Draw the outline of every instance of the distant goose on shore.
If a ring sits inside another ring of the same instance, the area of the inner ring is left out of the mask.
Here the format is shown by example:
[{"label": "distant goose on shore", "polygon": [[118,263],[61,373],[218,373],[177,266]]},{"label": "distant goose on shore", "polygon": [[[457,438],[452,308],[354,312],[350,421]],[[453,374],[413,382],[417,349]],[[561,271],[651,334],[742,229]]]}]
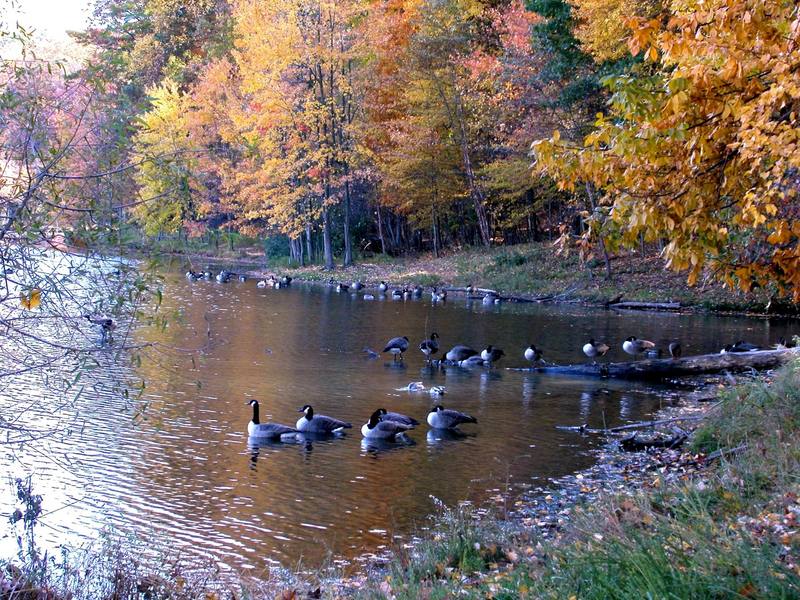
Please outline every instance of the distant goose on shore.
[{"label": "distant goose on shore", "polygon": [[363,295],[363,300],[367,300],[367,301],[376,299],[374,298],[376,297],[372,294],[367,293]]},{"label": "distant goose on shore", "polygon": [[107,343],[111,338],[112,333],[116,328],[116,322],[111,318],[106,316],[96,315],[87,315],[89,314],[83,316],[92,324],[99,327],[101,332],[101,343]]},{"label": "distant goose on shore", "polygon": [[493,345],[488,345],[481,353],[481,358],[486,362],[491,363],[497,361],[505,355],[503,350],[499,348],[494,347]]},{"label": "distant goose on shore", "polygon": [[399,300],[403,298],[403,293],[402,291],[398,289],[394,289],[391,294],[392,299],[395,300]]},{"label": "distant goose on shore", "polygon": [[245,274],[239,274],[238,279],[241,282],[246,282],[248,278],[247,277]]},{"label": "distant goose on shore", "polygon": [[213,278],[213,274],[211,270],[207,267],[205,271],[202,272],[202,275],[203,279],[207,280],[211,280]]},{"label": "distant goose on shore", "polygon": [[778,342],[774,347],[776,349],[788,349],[795,348],[797,345],[795,341],[791,341],[787,342],[785,336],[780,336]]},{"label": "distant goose on shore", "polygon": [[430,426],[435,429],[451,429],[456,427],[461,424],[468,423],[477,423],[477,419],[467,414],[455,410],[442,408],[443,406],[436,404],[428,414],[427,421]]},{"label": "distant goose on shore", "polygon": [[406,425],[402,423],[382,418],[381,408],[372,413],[368,422],[362,426],[361,431],[364,438],[373,439],[393,440],[399,435],[413,428],[413,426]]},{"label": "distant goose on shore", "polygon": [[478,354],[479,353],[472,348],[465,345],[456,345],[447,352],[445,356],[446,360],[456,362],[460,362]]},{"label": "distant goose on shore", "polygon": [[304,416],[299,419],[296,424],[296,428],[301,432],[326,434],[338,432],[344,429],[351,428],[353,424],[324,415],[315,415],[312,405],[304,405],[298,412],[304,413]]},{"label": "distant goose on shore", "polygon": [[422,353],[425,354],[427,360],[430,361],[432,356],[439,352],[439,346],[438,342],[439,336],[436,332],[433,332],[430,337],[430,338],[423,341],[419,344],[419,348]]},{"label": "distant goose on shore", "polygon": [[530,344],[524,351],[524,358],[533,364],[542,360],[543,353],[542,350],[537,348],[534,344]]},{"label": "distant goose on shore", "polygon": [[248,435],[255,437],[270,439],[275,439],[284,436],[292,436],[300,432],[298,429],[285,425],[277,423],[261,423],[259,417],[259,401],[254,399],[247,402],[253,409],[251,421],[248,424]]},{"label": "distant goose on shore", "polygon": [[447,294],[446,290],[438,291],[436,287],[433,287],[431,294],[431,298],[433,302],[438,302],[446,300]]},{"label": "distant goose on shore", "polygon": [[349,291],[349,286],[345,284],[339,283],[338,283],[335,288],[337,292],[341,293],[345,293]]},{"label": "distant goose on shore", "polygon": [[195,272],[190,269],[186,273],[186,278],[191,281],[196,281],[202,278],[203,274],[199,272]]},{"label": "distant goose on shore", "polygon": [[671,358],[676,359],[680,358],[682,354],[682,348],[680,342],[674,341],[669,344],[668,348]]},{"label": "distant goose on shore", "polygon": [[590,338],[590,339],[582,348],[583,352],[587,357],[591,358],[595,358],[604,356],[610,349],[607,344],[595,341],[594,338]]},{"label": "distant goose on shore", "polygon": [[363,282],[356,280],[352,282],[351,287],[353,291],[358,291],[362,290],[365,286]]},{"label": "distant goose on shore", "polygon": [[291,276],[286,276],[286,275],[281,278],[280,283],[285,286],[286,286],[290,285],[293,279]]},{"label": "distant goose on shore", "polygon": [[655,344],[651,341],[638,339],[633,336],[629,336],[623,343],[623,350],[627,353],[634,356],[638,355],[655,348]]},{"label": "distant goose on shore", "polygon": [[482,299],[482,303],[486,305],[497,303],[499,303],[500,299],[498,295],[494,292],[487,292]]},{"label": "distant goose on shore", "polygon": [[266,288],[268,284],[266,280],[259,280],[256,285],[258,289],[259,288]]},{"label": "distant goose on shore", "polygon": [[389,340],[382,352],[385,353],[391,353],[396,362],[398,355],[402,361],[402,354],[408,349],[409,343],[408,337],[404,336],[400,337],[396,337]]},{"label": "distant goose on shore", "polygon": [[420,285],[415,285],[412,291],[412,294],[414,298],[420,298],[422,297],[423,289]]},{"label": "distant goose on shore", "polygon": [[388,291],[389,287],[387,283],[385,281],[381,281],[378,287],[379,292],[384,293]]}]

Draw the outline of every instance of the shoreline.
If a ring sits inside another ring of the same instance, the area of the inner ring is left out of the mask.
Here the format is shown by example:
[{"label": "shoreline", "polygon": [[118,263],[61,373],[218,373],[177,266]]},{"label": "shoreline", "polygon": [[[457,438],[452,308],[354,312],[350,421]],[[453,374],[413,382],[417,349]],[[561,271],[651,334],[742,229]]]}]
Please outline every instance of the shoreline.
[{"label": "shoreline", "polygon": [[[251,267],[243,273],[252,278],[289,275],[298,282],[325,286],[329,279],[348,284],[356,280],[363,282],[369,290],[385,280],[395,287],[421,285],[427,295],[434,287],[461,294],[470,283],[481,290],[497,292],[504,301],[545,304],[576,304],[625,312],[665,311],[680,314],[712,314],[761,318],[799,318],[798,307],[775,299],[764,290],[743,294],[714,282],[695,287],[686,286],[684,274],[667,271],[658,257],[616,257],[619,272],[609,282],[600,275],[600,268],[579,264],[574,256],[569,259],[569,264],[551,269],[552,263],[564,259],[545,243],[491,249],[487,254],[472,248],[436,258],[427,255],[393,258],[377,255],[348,267],[338,266],[331,272],[318,265],[291,267],[283,265],[266,266],[270,261],[262,255],[237,256],[213,256],[200,253],[161,253],[171,259],[186,261],[195,268],[202,263]],[[642,303],[642,307],[612,306],[619,303]]]}]

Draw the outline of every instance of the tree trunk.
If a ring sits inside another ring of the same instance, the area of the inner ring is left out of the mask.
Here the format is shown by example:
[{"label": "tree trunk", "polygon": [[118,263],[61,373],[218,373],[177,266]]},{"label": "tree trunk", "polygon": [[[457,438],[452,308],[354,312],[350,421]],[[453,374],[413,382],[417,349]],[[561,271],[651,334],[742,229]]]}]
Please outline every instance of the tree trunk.
[{"label": "tree trunk", "polygon": [[347,267],[353,265],[352,252],[352,244],[350,228],[350,213],[351,203],[349,182],[345,180],[344,223],[343,227],[344,239],[344,255],[343,266]]},{"label": "tree trunk", "polygon": [[[603,234],[598,232],[599,243],[605,264],[606,274],[606,280],[611,280],[612,276],[611,265]],[[596,210],[596,205],[591,184],[586,181],[585,186],[591,205],[592,211]]]},{"label": "tree trunk", "polygon": [[333,259],[330,225],[330,219],[329,210],[326,206],[322,211],[323,223],[323,249],[325,269],[328,270],[333,270],[335,266]]},{"label": "tree trunk", "polygon": [[312,243],[312,232],[311,223],[307,221],[305,229],[306,241],[307,255],[310,262],[313,262],[313,256],[314,258]]},{"label": "tree trunk", "polygon": [[381,251],[383,254],[387,254],[387,250],[384,232],[383,229],[383,223],[381,211],[381,207],[378,205],[376,209],[377,220],[379,237],[381,244]]},{"label": "tree trunk", "polygon": [[439,259],[438,229],[437,222],[437,217],[435,208],[435,204],[432,203],[432,231],[434,252],[434,256]]}]

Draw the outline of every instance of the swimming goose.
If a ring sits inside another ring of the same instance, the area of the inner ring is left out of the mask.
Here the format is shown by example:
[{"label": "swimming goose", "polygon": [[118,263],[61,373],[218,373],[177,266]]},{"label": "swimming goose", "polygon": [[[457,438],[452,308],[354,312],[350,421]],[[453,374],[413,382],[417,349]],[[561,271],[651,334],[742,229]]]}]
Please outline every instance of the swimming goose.
[{"label": "swimming goose", "polygon": [[483,366],[485,362],[481,356],[476,354],[465,359],[458,361],[458,366],[465,368],[477,367],[478,366]]},{"label": "swimming goose", "polygon": [[83,316],[92,324],[100,327],[101,331],[101,344],[109,341],[111,334],[116,327],[115,321],[109,317],[97,315],[87,315],[89,314]]},{"label": "swimming goose", "polygon": [[192,271],[191,269],[186,272],[186,278],[191,281],[196,281],[202,278],[204,274],[197,272]]},{"label": "swimming goose", "polygon": [[378,289],[381,293],[385,293],[389,288],[387,283],[385,281],[381,281],[378,287]]},{"label": "swimming goose", "polygon": [[488,345],[481,353],[481,357],[484,361],[489,363],[494,362],[498,360],[504,356],[504,352],[502,349],[491,346],[493,345]]},{"label": "swimming goose", "polygon": [[238,280],[241,282],[245,282],[247,281],[247,277],[245,274],[241,274],[238,276]]},{"label": "swimming goose", "polygon": [[371,416],[368,422],[363,425],[361,429],[362,434],[365,438],[374,439],[395,439],[396,436],[404,433],[413,427],[399,422],[382,418],[381,408],[371,414]]},{"label": "swimming goose", "polygon": [[757,351],[761,349],[761,348],[751,343],[740,340],[732,344],[726,344],[720,352],[720,354],[731,353],[742,353],[746,352]]},{"label": "swimming goose", "polygon": [[233,273],[224,269],[218,273],[216,277],[216,281],[220,283],[227,283],[230,279],[232,277]]},{"label": "swimming goose", "polygon": [[352,427],[351,423],[346,422],[324,415],[315,415],[312,405],[304,405],[298,412],[304,413],[304,416],[297,420],[296,427],[299,431],[307,433],[318,433],[327,434],[336,432]]},{"label": "swimming goose", "polygon": [[355,291],[359,291],[363,289],[365,286],[363,282],[356,280],[354,281],[353,281],[350,287]]},{"label": "swimming goose", "polygon": [[406,415],[399,413],[387,411],[385,408],[379,408],[376,412],[380,413],[381,419],[385,421],[393,421],[404,425],[410,428],[412,428],[419,425],[419,421]]},{"label": "swimming goose", "polygon": [[780,336],[778,342],[774,347],[776,349],[788,349],[795,348],[797,345],[794,340],[787,342],[784,336]]},{"label": "swimming goose", "polygon": [[593,337],[582,348],[583,352],[587,357],[592,358],[601,357],[605,355],[610,349],[608,345],[600,342],[596,342]]},{"label": "swimming goose", "polygon": [[463,423],[477,423],[477,419],[471,416],[452,409],[446,409],[437,403],[429,413],[427,417],[427,421],[430,426],[435,429],[452,429]]},{"label": "swimming goose", "polygon": [[259,419],[259,402],[255,399],[248,401],[248,405],[252,406],[253,410],[252,420],[248,424],[248,435],[255,437],[274,439],[299,433],[299,430],[283,424],[275,423],[261,423]]},{"label": "swimming goose", "polygon": [[439,345],[437,341],[439,337],[437,333],[433,332],[430,337],[419,344],[419,348],[421,352],[425,355],[428,361],[430,361],[432,355],[438,353]]},{"label": "swimming goose", "polygon": [[257,288],[266,288],[267,286],[268,285],[266,280],[259,280],[256,285],[257,285]]},{"label": "swimming goose", "polygon": [[367,294],[364,294],[363,299],[368,301],[370,300],[374,300],[375,298],[376,297],[372,294]]},{"label": "swimming goose", "polygon": [[399,289],[394,289],[391,294],[392,299],[395,300],[399,300],[403,298],[403,292]]},{"label": "swimming goose", "polygon": [[456,345],[446,353],[445,357],[448,361],[459,362],[467,359],[478,354],[479,353],[467,345]]},{"label": "swimming goose", "polygon": [[293,279],[292,277],[286,275],[281,278],[280,283],[285,286],[286,286],[290,285]]},{"label": "swimming goose", "polygon": [[414,298],[421,298],[423,292],[423,288],[421,286],[417,285],[412,289],[412,294]]},{"label": "swimming goose", "polygon": [[349,288],[349,286],[345,284],[340,283],[336,285],[336,292],[340,293],[344,293],[348,292]]},{"label": "swimming goose", "polygon": [[202,275],[203,279],[207,280],[211,280],[213,277],[213,275],[209,267],[208,269],[208,266],[206,270],[202,272]]},{"label": "swimming goose", "polygon": [[488,292],[482,299],[482,303],[486,305],[490,304],[499,303],[500,299],[496,293],[492,292]]},{"label": "swimming goose", "polygon": [[436,287],[433,287],[431,294],[431,298],[433,302],[445,301],[447,296],[446,290],[438,291]]},{"label": "swimming goose", "polygon": [[409,343],[408,337],[405,336],[401,337],[396,337],[389,340],[382,352],[384,353],[388,352],[392,354],[396,361],[398,356],[399,356],[402,361],[402,354],[408,349]]},{"label": "swimming goose", "polygon": [[676,359],[681,357],[682,353],[682,348],[680,342],[674,341],[669,344],[668,348],[671,358]]},{"label": "swimming goose", "polygon": [[630,336],[623,342],[623,350],[627,353],[634,356],[643,353],[648,350],[655,348],[655,344],[651,341],[638,339],[634,336]]},{"label": "swimming goose", "polygon": [[542,360],[543,353],[542,350],[537,348],[534,344],[530,344],[528,348],[525,349],[524,354],[524,358],[532,363],[535,363]]}]

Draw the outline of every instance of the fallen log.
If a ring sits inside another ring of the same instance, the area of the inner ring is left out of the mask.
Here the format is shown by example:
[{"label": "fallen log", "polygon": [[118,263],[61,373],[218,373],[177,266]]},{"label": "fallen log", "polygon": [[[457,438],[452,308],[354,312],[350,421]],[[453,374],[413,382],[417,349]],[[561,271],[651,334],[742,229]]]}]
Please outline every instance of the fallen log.
[{"label": "fallen log", "polygon": [[620,440],[620,448],[625,452],[635,452],[644,451],[653,448],[665,448],[674,449],[680,447],[689,437],[682,433],[676,433],[673,437],[664,439],[657,439],[641,440],[637,438],[637,433]]},{"label": "fallen log", "polygon": [[622,302],[618,302],[608,305],[609,308],[614,309],[654,310],[680,310],[682,305],[678,302],[645,302],[626,301]]},{"label": "fallen log", "polygon": [[605,363],[556,366],[536,366],[528,368],[512,368],[508,370],[532,372],[544,374],[626,379],[655,380],[676,377],[684,377],[726,371],[735,372],[753,369],[762,370],[778,367],[800,356],[799,348],[790,349],[772,350],[738,353],[710,354],[686,357],[678,359],[654,359],[615,363]]}]

